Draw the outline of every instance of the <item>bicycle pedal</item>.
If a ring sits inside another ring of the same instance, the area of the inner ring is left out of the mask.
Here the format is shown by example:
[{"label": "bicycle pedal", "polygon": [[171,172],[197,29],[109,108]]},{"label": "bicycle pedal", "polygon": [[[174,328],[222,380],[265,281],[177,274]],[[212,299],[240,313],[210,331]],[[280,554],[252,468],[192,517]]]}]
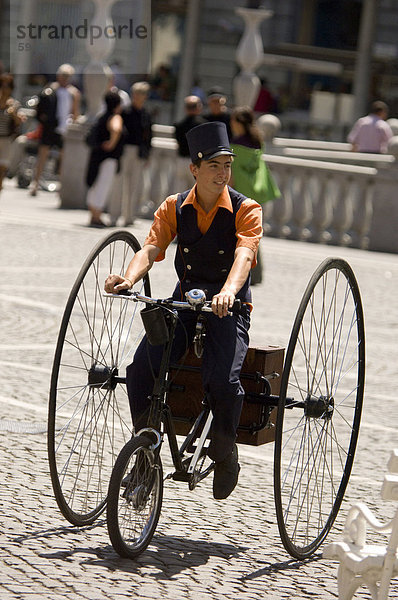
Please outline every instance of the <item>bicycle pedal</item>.
[{"label": "bicycle pedal", "polygon": [[171,476],[172,479],[176,481],[180,481],[189,482],[192,476],[185,471],[175,471]]}]

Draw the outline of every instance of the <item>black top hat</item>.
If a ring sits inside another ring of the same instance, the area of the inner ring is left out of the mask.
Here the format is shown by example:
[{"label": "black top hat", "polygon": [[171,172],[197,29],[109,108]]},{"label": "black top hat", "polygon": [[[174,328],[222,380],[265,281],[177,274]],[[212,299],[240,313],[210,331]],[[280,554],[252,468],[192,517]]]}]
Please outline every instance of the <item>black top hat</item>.
[{"label": "black top hat", "polygon": [[199,159],[206,160],[222,155],[226,155],[235,156],[230,147],[226,125],[218,120],[212,122],[204,123],[193,128],[186,133],[186,136],[189,148],[191,159],[193,163]]}]

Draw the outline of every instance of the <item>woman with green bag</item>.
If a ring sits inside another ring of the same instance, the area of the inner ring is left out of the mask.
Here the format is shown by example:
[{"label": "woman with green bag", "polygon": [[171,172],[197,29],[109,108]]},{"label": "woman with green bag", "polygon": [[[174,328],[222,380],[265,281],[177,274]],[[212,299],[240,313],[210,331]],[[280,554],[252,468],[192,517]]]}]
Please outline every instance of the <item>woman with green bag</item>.
[{"label": "woman with green bag", "polygon": [[[238,107],[232,112],[230,124],[233,136],[231,143],[235,156],[232,166],[232,187],[246,196],[255,200],[261,205],[282,195],[279,190],[265,162],[261,157],[264,151],[261,133],[254,123],[254,113],[250,107]],[[251,279],[253,284],[262,282],[262,263],[259,249],[257,256],[257,265],[252,271]]]}]

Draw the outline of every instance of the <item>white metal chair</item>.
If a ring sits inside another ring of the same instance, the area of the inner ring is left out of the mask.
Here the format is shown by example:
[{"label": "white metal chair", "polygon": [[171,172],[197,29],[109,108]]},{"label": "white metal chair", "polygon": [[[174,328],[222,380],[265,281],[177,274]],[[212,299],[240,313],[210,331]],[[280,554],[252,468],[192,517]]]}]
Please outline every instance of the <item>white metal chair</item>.
[{"label": "white metal chair", "polygon": [[[372,600],[387,600],[391,578],[398,575],[398,558],[397,554],[398,538],[398,508],[390,522],[383,523],[376,519],[364,503],[356,503],[348,512],[344,529],[344,541],[331,543],[325,546],[323,553],[324,558],[339,560],[338,577],[338,588],[339,600],[351,600],[357,589],[364,584],[370,589]],[[385,475],[381,491],[382,500],[389,500],[398,501],[398,449],[394,449],[387,466],[389,473]],[[387,545],[366,545],[366,531],[368,524],[373,531],[389,535]]]}]

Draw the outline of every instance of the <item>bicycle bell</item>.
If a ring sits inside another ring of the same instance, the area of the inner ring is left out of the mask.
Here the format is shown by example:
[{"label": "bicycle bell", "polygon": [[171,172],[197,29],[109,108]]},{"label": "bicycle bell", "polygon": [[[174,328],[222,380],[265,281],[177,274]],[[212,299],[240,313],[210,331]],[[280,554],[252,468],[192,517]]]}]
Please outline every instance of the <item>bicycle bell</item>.
[{"label": "bicycle bell", "polygon": [[185,296],[188,303],[193,306],[199,306],[203,305],[206,301],[206,296],[203,290],[199,289],[193,289],[187,292],[186,292]]}]

